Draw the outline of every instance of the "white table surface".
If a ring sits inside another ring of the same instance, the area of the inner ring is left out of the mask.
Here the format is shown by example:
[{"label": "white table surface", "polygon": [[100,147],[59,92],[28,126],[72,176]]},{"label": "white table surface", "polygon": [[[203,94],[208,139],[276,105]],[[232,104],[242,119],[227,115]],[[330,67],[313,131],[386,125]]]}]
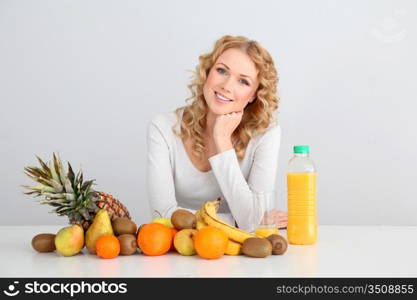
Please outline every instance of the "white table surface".
[{"label": "white table surface", "polygon": [[[38,253],[31,246],[32,237],[40,233],[55,233],[64,226],[0,226],[0,277],[118,277],[417,277],[417,227],[371,226],[319,226],[319,241],[313,246],[301,246],[289,245],[287,252],[283,255],[264,258],[252,258],[244,256],[227,256],[214,260],[208,260],[195,256],[183,256],[173,253],[155,257],[150,257],[138,253],[131,256],[119,256],[113,259],[101,259],[94,255],[89,254],[86,248],[78,255],[71,257],[60,256],[57,252],[47,253]],[[286,237],[286,231],[280,231],[282,235]]]}]

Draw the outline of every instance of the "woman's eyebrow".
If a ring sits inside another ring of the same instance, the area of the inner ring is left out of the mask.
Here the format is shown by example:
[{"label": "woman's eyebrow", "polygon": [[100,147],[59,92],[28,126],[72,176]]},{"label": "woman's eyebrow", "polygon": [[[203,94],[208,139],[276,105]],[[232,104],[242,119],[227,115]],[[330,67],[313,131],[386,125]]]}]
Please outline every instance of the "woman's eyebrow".
[{"label": "woman's eyebrow", "polygon": [[[240,76],[245,77],[246,77],[252,80],[252,78],[250,76],[242,74],[240,74]],[[217,64],[221,64],[224,65],[229,71],[230,69],[226,64],[222,63],[219,63]]]}]

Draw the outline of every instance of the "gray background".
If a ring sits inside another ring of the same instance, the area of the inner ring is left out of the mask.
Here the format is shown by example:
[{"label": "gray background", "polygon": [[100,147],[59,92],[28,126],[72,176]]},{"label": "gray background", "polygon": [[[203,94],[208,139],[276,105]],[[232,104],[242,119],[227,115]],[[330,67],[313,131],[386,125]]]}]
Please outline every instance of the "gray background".
[{"label": "gray background", "polygon": [[97,179],[97,189],[111,193],[127,205],[137,223],[149,222],[150,215],[145,184],[146,160],[146,129],[148,121],[157,113],[172,110],[184,104],[190,94],[186,86],[201,54],[211,50],[216,39],[226,34],[247,36],[260,42],[273,55],[280,77],[280,120],[283,134],[280,152],[278,182],[279,208],[286,209],[285,172],[294,144],[309,144],[318,170],[318,211],[320,224],[366,224],[417,225],[417,198],[416,127],[417,1],[259,1],[154,1],[8,1],[0,0],[0,138],[1,196],[0,225],[41,224],[66,224],[66,218],[48,214],[49,207],[40,205],[30,196],[23,195],[20,185],[32,183],[23,173],[23,166],[37,164],[35,153],[48,161],[54,151],[59,152],[64,161],[70,161],[76,169],[83,168],[86,178]]}]

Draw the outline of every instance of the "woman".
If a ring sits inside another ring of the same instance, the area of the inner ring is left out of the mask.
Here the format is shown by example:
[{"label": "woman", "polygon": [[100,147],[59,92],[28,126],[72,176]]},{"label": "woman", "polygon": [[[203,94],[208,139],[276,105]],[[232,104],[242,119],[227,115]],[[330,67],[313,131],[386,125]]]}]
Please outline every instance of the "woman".
[{"label": "woman", "polygon": [[[279,100],[276,94],[278,79],[273,61],[269,53],[256,42],[241,36],[230,36],[226,35],[217,41],[212,52],[199,57],[200,63],[197,67],[194,80],[189,85],[193,102],[172,112],[160,114],[154,117],[148,127],[148,146],[147,179],[149,199],[152,212],[169,218],[176,209],[183,208],[194,212],[199,209],[202,203],[222,197],[218,215],[230,224],[236,224],[239,228],[249,231],[253,229],[251,225],[253,196],[254,191],[272,192],[276,187],[277,166],[281,132],[274,115],[278,107]],[[270,213],[279,229],[287,226],[287,213],[274,210]]]}]

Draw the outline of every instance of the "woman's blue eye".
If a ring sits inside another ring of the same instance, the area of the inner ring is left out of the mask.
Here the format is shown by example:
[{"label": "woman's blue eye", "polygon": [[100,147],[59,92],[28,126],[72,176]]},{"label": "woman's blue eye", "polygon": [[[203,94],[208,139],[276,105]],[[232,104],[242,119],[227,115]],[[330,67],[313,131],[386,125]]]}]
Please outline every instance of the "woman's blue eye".
[{"label": "woman's blue eye", "polygon": [[225,70],[222,68],[217,68],[216,70],[220,73],[221,73],[220,70],[223,71]]},{"label": "woman's blue eye", "polygon": [[[222,75],[223,73],[225,70],[222,68],[217,68],[217,70],[216,68],[217,72],[221,73]],[[249,86],[249,83],[245,80],[243,79],[241,82],[245,83],[244,84]]]}]

